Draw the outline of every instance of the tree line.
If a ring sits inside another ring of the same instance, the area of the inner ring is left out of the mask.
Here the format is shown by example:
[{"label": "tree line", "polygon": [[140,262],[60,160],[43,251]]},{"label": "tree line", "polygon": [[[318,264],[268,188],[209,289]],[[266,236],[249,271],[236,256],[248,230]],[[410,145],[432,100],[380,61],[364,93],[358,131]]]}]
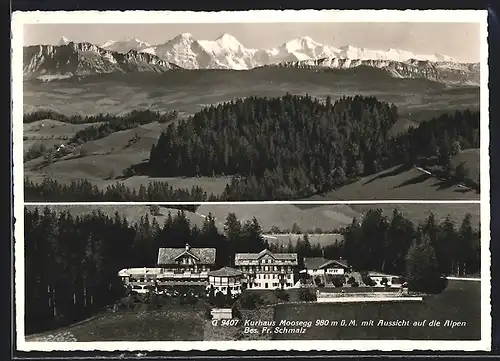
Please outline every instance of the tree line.
[{"label": "tree line", "polygon": [[141,122],[146,119],[150,119],[149,122],[156,121],[162,123],[175,119],[178,115],[177,111],[173,111],[165,113],[156,112],[149,110],[136,110],[122,116],[118,115],[114,115],[107,113],[102,113],[94,115],[83,116],[79,114],[74,114],[69,116],[53,110],[36,110],[36,111],[23,114],[23,123],[26,124],[36,122],[36,121],[49,119],[72,124],[87,124],[112,122],[121,120],[125,120],[132,117]]},{"label": "tree line", "polygon": [[[117,274],[120,269],[135,267],[156,267],[159,247],[183,247],[187,241],[192,247],[216,247],[215,268],[234,264],[234,253],[256,253],[266,248],[276,252],[297,252],[302,267],[304,257],[345,258],[356,270],[377,270],[404,274],[414,260],[407,260],[413,243],[423,248],[431,257],[440,274],[475,272],[479,269],[479,233],[470,225],[470,216],[466,216],[458,229],[449,219],[437,225],[432,215],[422,224],[415,226],[396,211],[391,219],[383,217],[380,210],[369,211],[360,222],[355,221],[344,230],[345,241],[322,247],[318,244],[311,244],[307,235],[295,243],[290,242],[286,245],[270,244],[263,236],[262,228],[256,218],[242,223],[234,214],[229,214],[225,220],[223,230],[219,230],[213,216],[209,213],[201,227],[191,224],[184,209],[169,213],[163,224],[159,224],[155,216],[147,213],[136,222],[132,224],[117,212],[112,217],[99,210],[80,216],[73,216],[70,211],[57,212],[47,207],[25,208],[25,298],[26,329],[28,333],[38,332],[80,320],[113,304],[123,295],[124,290]],[[417,272],[433,265],[418,261]],[[415,258],[420,261],[422,252],[417,249]]]},{"label": "tree line", "polygon": [[478,273],[480,269],[480,232],[472,225],[470,213],[465,216],[458,228],[449,217],[439,223],[431,212],[425,222],[415,225],[407,219],[396,209],[390,218],[384,216],[382,210],[368,210],[361,221],[355,220],[344,230],[344,242],[342,251],[345,257],[354,268],[360,270],[376,270],[391,274],[404,274],[407,269],[408,263],[409,250],[415,245],[432,254],[437,272],[441,275],[456,275],[461,276]]},{"label": "tree line", "polygon": [[160,182],[158,181],[150,182],[147,186],[141,185],[138,189],[129,187],[120,182],[109,185],[102,189],[85,179],[78,180],[74,180],[66,184],[62,183],[55,179],[48,178],[44,178],[42,182],[34,182],[25,177],[24,182],[24,195],[26,200],[31,202],[52,200],[57,201],[82,202],[86,201],[145,202],[179,201],[180,202],[202,202],[216,199],[213,195],[209,195],[199,186],[194,186],[190,188],[175,188],[167,182]]},{"label": "tree line", "polygon": [[250,97],[205,108],[188,119],[169,125],[151,149],[147,173],[156,176],[209,176],[232,175],[232,183],[225,188],[224,197],[229,200],[288,199],[326,192],[351,182],[361,176],[369,175],[396,165],[413,165],[423,158],[436,157],[442,162],[452,156],[454,151],[479,146],[479,113],[468,110],[438,117],[398,135],[393,135],[390,131],[399,118],[396,105],[379,101],[374,97],[344,97],[334,102],[328,96],[325,102],[308,96],[287,95],[278,98]]}]

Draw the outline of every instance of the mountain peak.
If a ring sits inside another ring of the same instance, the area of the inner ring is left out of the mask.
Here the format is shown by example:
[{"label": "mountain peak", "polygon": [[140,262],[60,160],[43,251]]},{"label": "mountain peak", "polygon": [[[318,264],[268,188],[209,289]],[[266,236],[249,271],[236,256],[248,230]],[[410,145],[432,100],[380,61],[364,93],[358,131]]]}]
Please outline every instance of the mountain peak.
[{"label": "mountain peak", "polygon": [[193,34],[185,32],[187,33],[181,33],[177,35],[174,39],[174,40],[178,39],[176,40],[194,40]]},{"label": "mountain peak", "polygon": [[224,33],[216,39],[216,42],[220,43],[220,44],[229,49],[236,50],[242,47],[242,44],[233,36],[227,33]]},{"label": "mountain peak", "polygon": [[58,44],[59,45],[66,45],[71,42],[70,41],[70,40],[64,36],[62,36],[59,41]]}]

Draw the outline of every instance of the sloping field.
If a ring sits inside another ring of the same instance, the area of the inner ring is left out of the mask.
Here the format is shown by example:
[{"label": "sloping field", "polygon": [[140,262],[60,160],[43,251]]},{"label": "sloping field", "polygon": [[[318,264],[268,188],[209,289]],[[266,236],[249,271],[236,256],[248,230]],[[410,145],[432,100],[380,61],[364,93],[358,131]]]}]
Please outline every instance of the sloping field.
[{"label": "sloping field", "polygon": [[63,341],[92,342],[99,341],[202,341],[206,321],[203,311],[187,308],[176,309],[135,312],[121,312],[105,314],[96,318],[54,331],[26,337],[26,342]]},{"label": "sloping field", "polygon": [[478,228],[480,224],[480,204],[428,204],[423,203],[419,204],[396,204],[398,205],[389,204],[350,205],[353,209],[359,212],[364,213],[370,209],[382,209],[385,215],[390,218],[392,216],[394,208],[398,208],[406,218],[417,224],[425,221],[431,212],[434,213],[436,220],[439,222],[443,221],[448,216],[458,227],[467,213],[471,214],[473,225]]},{"label": "sloping field", "polygon": [[467,169],[469,178],[479,183],[480,177],[480,149],[466,149],[468,150],[463,150],[458,154],[452,158],[452,165],[455,167],[462,162],[465,162],[465,168]]},{"label": "sloping field", "polygon": [[190,188],[194,186],[201,186],[210,194],[221,194],[229,182],[229,177],[195,177],[191,178],[175,177],[152,178],[145,176],[135,176],[123,179],[124,170],[132,165],[141,163],[148,160],[151,147],[157,140],[161,133],[168,125],[155,122],[143,125],[136,128],[117,132],[103,138],[88,142],[74,148],[72,153],[62,158],[54,160],[51,164],[42,167],[44,159],[41,157],[25,163],[25,174],[32,182],[41,182],[45,178],[57,179],[61,183],[68,183],[75,180],[87,179],[99,187],[104,188],[119,181],[129,186],[137,189],[142,185],[146,186],[153,181],[166,181],[175,188]]},{"label": "sloping field", "polygon": [[[308,234],[309,241],[312,245],[319,244],[322,246],[326,246],[334,244],[343,242],[343,236],[339,234]],[[267,234],[263,236],[270,243],[278,244],[282,244],[286,247],[288,244],[290,242],[295,245],[299,239],[303,240],[304,234]]]},{"label": "sloping field", "polygon": [[[99,205],[95,206],[87,205],[76,204],[72,205],[41,205],[37,206],[31,205],[25,207],[32,210],[37,207],[40,210],[47,206],[52,210],[57,212],[64,211],[69,211],[74,216],[82,216],[98,210],[102,212],[110,217],[114,217],[116,212],[125,217],[131,223],[135,223],[139,221],[141,217],[148,216],[151,221],[153,217],[151,214],[149,206],[139,205],[129,206],[131,205]],[[160,207],[159,215],[155,216],[160,226],[162,226],[169,213],[174,216],[178,213],[177,209],[168,208],[164,207]],[[205,218],[192,212],[185,211],[186,216],[191,225],[196,225],[201,228]]]},{"label": "sloping field", "polygon": [[395,167],[374,175],[363,177],[357,181],[321,196],[315,196],[307,199],[311,200],[414,200],[479,200],[479,195],[474,191],[457,186],[448,186],[438,179],[415,168],[406,170],[399,167]]},{"label": "sloping field", "polygon": [[278,227],[283,230],[292,228],[295,222],[302,230],[319,228],[326,230],[335,229],[347,225],[351,222],[353,217],[361,215],[348,206],[338,205],[328,205],[313,207],[304,207],[300,208],[294,205],[288,204],[247,204],[241,203],[239,204],[221,205],[203,204],[198,208],[197,213],[205,215],[212,214],[219,222],[223,223],[229,213],[235,213],[238,219],[243,222],[251,220],[254,217],[259,221],[264,232],[268,231],[274,226]]},{"label": "sloping field", "polygon": [[[403,302],[383,303],[372,302],[343,304],[318,304],[280,305],[275,308],[275,314],[274,318],[277,324],[282,320],[305,321],[312,321],[312,327],[307,329],[305,334],[274,334],[274,339],[289,340],[300,340],[379,339],[443,340],[479,340],[481,336],[481,282],[463,281],[449,281],[448,287],[440,294],[433,296],[426,297],[424,302],[407,303]],[[314,326],[317,319],[333,321],[354,320],[357,325],[349,327],[331,326],[326,327]],[[377,325],[380,320],[386,321],[399,320],[410,321],[410,325],[397,327]],[[446,320],[462,322],[461,326],[452,328],[444,326]],[[428,326],[431,320],[440,320],[440,327]],[[374,320],[374,326],[363,326],[360,322]],[[413,322],[421,322],[425,320],[424,326],[413,326]]]}]

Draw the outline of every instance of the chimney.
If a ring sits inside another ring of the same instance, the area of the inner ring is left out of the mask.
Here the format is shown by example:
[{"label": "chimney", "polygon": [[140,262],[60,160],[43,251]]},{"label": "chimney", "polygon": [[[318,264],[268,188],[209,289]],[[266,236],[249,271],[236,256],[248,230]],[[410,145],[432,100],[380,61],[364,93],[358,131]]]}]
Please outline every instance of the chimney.
[{"label": "chimney", "polygon": [[189,251],[190,249],[190,247],[188,243],[186,243],[185,248],[186,251]]}]

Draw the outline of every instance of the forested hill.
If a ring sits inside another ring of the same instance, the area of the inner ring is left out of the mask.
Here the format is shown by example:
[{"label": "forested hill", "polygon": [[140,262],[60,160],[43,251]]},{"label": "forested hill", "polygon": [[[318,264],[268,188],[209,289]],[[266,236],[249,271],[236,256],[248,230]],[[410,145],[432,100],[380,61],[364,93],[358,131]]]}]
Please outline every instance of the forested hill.
[{"label": "forested hill", "polygon": [[251,97],[205,108],[188,119],[170,125],[152,148],[146,171],[152,176],[204,176],[233,175],[232,183],[226,188],[224,198],[229,200],[248,199],[287,199],[306,196],[327,191],[345,184],[363,175],[369,175],[399,164],[411,165],[430,154],[441,155],[435,161],[449,162],[452,151],[479,146],[479,114],[468,110],[422,123],[417,129],[410,128],[407,133],[393,136],[390,130],[399,118],[396,105],[382,102],[373,97],[344,97],[334,102],[328,96],[325,102],[308,96],[297,96],[288,94],[279,98]]}]

